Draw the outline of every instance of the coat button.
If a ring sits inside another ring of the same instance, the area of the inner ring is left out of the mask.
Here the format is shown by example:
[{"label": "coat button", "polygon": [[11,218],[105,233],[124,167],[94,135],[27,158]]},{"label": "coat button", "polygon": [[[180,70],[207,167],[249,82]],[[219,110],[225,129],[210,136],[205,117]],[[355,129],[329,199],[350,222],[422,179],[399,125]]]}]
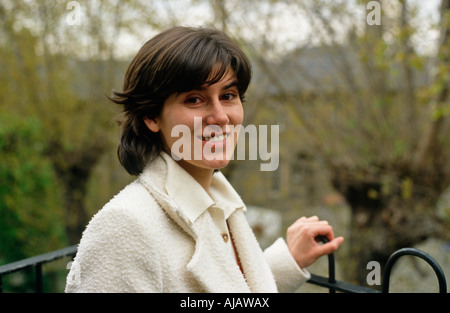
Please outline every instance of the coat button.
[{"label": "coat button", "polygon": [[222,236],[222,237],[225,243],[226,242],[227,242],[229,238],[228,234],[227,233],[223,233]]}]

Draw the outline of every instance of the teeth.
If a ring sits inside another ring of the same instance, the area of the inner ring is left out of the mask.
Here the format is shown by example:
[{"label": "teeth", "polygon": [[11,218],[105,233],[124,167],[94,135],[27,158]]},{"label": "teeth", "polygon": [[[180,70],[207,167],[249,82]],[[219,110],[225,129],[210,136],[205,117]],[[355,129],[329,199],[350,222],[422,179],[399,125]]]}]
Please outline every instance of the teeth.
[{"label": "teeth", "polygon": [[220,135],[212,137],[204,137],[203,136],[204,140],[212,142],[219,142],[225,140],[226,136],[227,137],[226,133],[225,135],[221,134],[223,135]]}]

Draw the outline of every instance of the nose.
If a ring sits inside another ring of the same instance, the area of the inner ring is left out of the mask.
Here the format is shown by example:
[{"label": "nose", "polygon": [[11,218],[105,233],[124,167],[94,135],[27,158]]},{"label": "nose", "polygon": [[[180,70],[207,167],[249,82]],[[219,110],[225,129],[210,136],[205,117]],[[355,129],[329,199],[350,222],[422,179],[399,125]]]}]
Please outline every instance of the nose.
[{"label": "nose", "polygon": [[215,100],[211,101],[209,106],[208,107],[208,113],[206,117],[206,124],[209,125],[221,125],[219,126],[226,125],[230,121],[228,116],[225,111],[224,108],[219,100],[220,99],[213,99]]}]

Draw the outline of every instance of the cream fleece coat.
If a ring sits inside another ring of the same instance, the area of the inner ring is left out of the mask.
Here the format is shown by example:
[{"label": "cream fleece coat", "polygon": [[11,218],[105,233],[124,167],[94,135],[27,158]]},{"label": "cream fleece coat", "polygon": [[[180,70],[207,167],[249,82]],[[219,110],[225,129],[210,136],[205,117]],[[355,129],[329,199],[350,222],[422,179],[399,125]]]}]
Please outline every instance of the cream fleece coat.
[{"label": "cream fleece coat", "polygon": [[[223,293],[258,292],[289,292],[295,290],[311,276],[307,271],[299,268],[289,252],[284,240],[280,238],[263,253],[245,217],[245,207],[241,199],[221,173],[215,173],[213,179],[209,196],[200,185],[167,154],[163,153],[153,161],[136,180],[126,187],[99,211],[92,219],[84,232],[67,279],[66,292],[219,292]],[[230,258],[220,231],[212,219],[209,210],[205,210],[193,223],[185,214],[183,208],[209,207],[229,205],[237,209],[228,219],[228,223],[244,275],[239,268],[235,258]]]}]

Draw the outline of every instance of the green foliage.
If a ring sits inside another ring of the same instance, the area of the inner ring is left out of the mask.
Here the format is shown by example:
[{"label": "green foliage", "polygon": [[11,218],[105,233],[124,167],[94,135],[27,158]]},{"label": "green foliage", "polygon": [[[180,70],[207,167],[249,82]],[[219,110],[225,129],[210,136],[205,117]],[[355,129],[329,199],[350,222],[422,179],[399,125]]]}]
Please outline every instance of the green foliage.
[{"label": "green foliage", "polygon": [[0,226],[0,265],[66,246],[63,224],[61,198],[55,175],[51,164],[45,156],[46,146],[44,134],[40,123],[37,119],[14,116],[0,111]]}]

